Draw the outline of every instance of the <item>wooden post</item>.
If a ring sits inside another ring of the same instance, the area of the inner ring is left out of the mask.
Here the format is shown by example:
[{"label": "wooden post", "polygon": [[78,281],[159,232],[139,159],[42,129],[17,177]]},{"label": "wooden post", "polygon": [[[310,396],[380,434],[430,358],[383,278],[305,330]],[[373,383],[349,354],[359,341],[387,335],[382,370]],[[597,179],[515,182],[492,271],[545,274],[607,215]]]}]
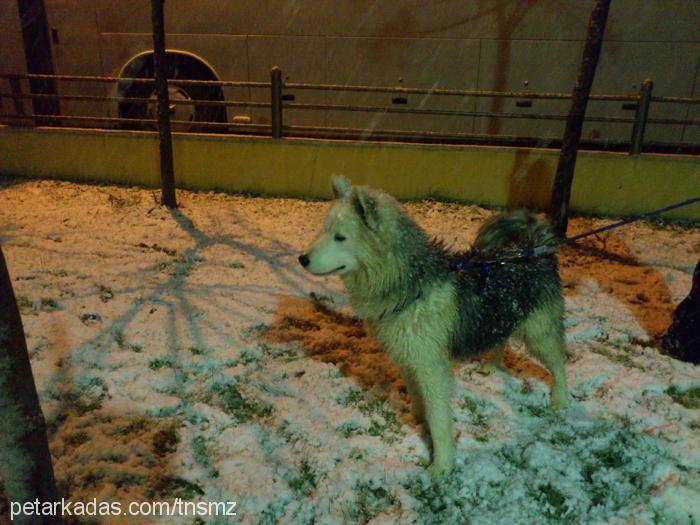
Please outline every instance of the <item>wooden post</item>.
[{"label": "wooden post", "polygon": [[164,20],[164,0],[151,0],[154,50],[153,56],[155,77],[155,87],[157,98],[157,109],[160,157],[161,185],[161,203],[169,208],[177,208],[174,175],[172,139],[170,116],[169,100],[167,83]]},{"label": "wooden post", "polygon": [[[35,74],[54,75],[52,57],[51,44],[44,0],[18,0],[17,5],[22,33],[24,52],[28,73]],[[32,98],[33,114],[38,115],[47,115],[51,116],[60,114],[59,100],[55,98]],[[31,79],[28,81],[31,94],[57,94],[57,86],[53,79]],[[34,122],[36,126],[60,125],[60,121],[56,119],[44,119],[37,117]]]},{"label": "wooden post", "polygon": [[630,155],[637,155],[641,154],[643,146],[646,123],[650,106],[653,87],[653,83],[651,79],[645,79],[642,83],[640,89],[631,138],[631,144]]},{"label": "wooden post", "polygon": [[[43,414],[40,405],[32,372],[20,315],[3,254],[0,247],[0,418],[2,425],[0,432],[0,471],[4,484],[5,494],[10,503],[41,502],[53,502],[58,500]],[[14,518],[13,523],[26,524],[61,524],[61,516],[35,516],[21,515]]]},{"label": "wooden post", "polygon": [[280,67],[274,66],[271,71],[271,134],[273,138],[282,138],[283,117],[282,108],[282,75]]},{"label": "wooden post", "polygon": [[554,184],[550,204],[549,214],[556,234],[561,238],[565,236],[568,224],[569,203],[578,147],[589,97],[595,74],[600,53],[610,4],[612,0],[593,0],[593,5],[587,31],[586,40],[581,63],[573,90],[571,107],[568,116]]}]

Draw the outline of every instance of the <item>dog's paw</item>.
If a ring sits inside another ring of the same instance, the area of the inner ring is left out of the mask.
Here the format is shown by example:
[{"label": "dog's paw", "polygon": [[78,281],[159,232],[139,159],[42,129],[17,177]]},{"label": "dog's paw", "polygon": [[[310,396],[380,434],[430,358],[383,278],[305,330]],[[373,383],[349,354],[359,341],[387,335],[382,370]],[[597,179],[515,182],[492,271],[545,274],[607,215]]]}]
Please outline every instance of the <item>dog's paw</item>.
[{"label": "dog's paw", "polygon": [[486,362],[481,364],[477,370],[478,373],[482,375],[490,375],[495,373],[499,368],[495,363],[491,362]]},{"label": "dog's paw", "polygon": [[452,469],[453,465],[452,461],[447,462],[443,462],[433,461],[433,463],[426,469],[428,474],[434,482],[442,476],[446,474]]},{"label": "dog's paw", "polygon": [[554,410],[563,410],[569,407],[569,399],[568,395],[553,395],[550,400],[550,407]]}]

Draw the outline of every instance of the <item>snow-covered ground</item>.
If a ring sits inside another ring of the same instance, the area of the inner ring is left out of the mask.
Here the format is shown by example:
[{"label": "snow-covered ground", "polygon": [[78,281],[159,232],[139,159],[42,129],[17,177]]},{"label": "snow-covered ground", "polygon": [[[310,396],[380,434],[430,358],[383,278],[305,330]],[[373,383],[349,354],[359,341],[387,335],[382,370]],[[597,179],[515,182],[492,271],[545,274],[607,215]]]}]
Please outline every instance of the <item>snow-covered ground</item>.
[{"label": "snow-covered ground", "polygon": [[[567,306],[568,376],[574,401],[571,409],[556,415],[547,410],[548,374],[515,347],[505,356],[509,374],[480,375],[477,362],[456,364],[455,415],[458,466],[450,476],[433,486],[423,472],[430,458],[422,428],[413,421],[405,389],[395,368],[352,316],[338,278],[312,278],[295,261],[320,227],[329,203],[179,191],[180,211],[169,212],[157,204],[157,194],[151,190],[45,181],[11,181],[0,186],[0,236],[21,310],[36,380],[50,431],[50,441],[59,488],[74,501],[159,501],[179,497],[188,501],[237,501],[237,518],[139,518],[138,523],[387,524],[700,523],[700,368],[662,356],[652,345],[669,323],[674,306],[687,294],[700,249],[699,229],[637,223],[564,250],[560,257]],[[490,210],[452,203],[418,202],[405,205],[422,227],[457,248],[466,248]],[[596,219],[573,219],[572,234],[607,222]],[[135,523],[134,518],[105,517],[84,523]]]}]

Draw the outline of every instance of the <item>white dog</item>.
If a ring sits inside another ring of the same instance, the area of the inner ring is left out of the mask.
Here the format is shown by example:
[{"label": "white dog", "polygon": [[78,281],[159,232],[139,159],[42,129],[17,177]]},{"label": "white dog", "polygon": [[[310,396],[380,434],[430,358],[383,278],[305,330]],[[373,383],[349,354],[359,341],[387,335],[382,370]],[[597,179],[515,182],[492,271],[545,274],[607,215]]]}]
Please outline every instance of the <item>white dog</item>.
[{"label": "white dog", "polygon": [[527,349],[544,364],[553,376],[552,407],[563,408],[569,403],[564,363],[565,353],[561,286],[553,249],[546,255],[504,259],[505,255],[542,246],[554,247],[555,240],[548,225],[528,212],[520,211],[497,216],[483,225],[471,250],[461,254],[449,253],[439,241],[431,240],[390,195],[380,191],[360,186],[353,187],[346,178],[333,177],[333,188],[336,200],[327,216],[323,230],[307,253],[298,257],[301,265],[314,275],[338,274],[346,286],[352,306],[400,368],[409,392],[417,419],[427,421],[433,444],[433,461],[429,469],[431,476],[436,477],[452,468],[454,461],[452,418],[450,403],[452,392],[451,357],[463,357],[494,348],[493,365],[500,362],[505,340],[514,333],[524,339]]}]

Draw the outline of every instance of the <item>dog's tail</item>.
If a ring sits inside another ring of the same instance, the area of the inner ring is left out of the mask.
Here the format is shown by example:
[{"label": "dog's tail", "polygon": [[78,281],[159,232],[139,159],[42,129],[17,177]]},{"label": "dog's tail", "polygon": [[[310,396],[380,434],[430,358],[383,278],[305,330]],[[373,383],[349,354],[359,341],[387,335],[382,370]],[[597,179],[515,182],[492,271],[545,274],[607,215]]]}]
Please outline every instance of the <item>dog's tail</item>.
[{"label": "dog's tail", "polygon": [[539,219],[533,212],[526,210],[517,210],[495,216],[487,221],[480,229],[473,245],[473,250],[485,254],[494,253],[511,250],[518,250],[542,248],[550,248],[553,254],[557,245],[557,240],[549,223]]}]

